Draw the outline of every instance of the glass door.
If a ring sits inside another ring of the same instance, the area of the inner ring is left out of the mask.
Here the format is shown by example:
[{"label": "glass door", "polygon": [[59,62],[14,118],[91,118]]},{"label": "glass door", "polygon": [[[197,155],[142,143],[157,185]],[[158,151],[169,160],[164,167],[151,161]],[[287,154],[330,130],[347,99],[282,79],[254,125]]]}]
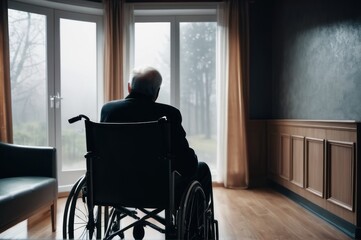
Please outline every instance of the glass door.
[{"label": "glass door", "polygon": [[56,117],[56,136],[59,158],[62,159],[58,167],[59,171],[59,181],[61,186],[65,186],[73,184],[80,175],[84,174],[85,170],[85,161],[86,145],[84,127],[84,122],[80,122],[69,124],[68,119],[81,114],[87,115],[92,121],[97,121],[98,117],[98,107],[100,100],[98,94],[98,78],[100,78],[98,68],[98,44],[100,40],[97,33],[100,23],[100,18],[94,16],[75,14],[63,12],[56,13],[56,42],[55,49],[57,49],[56,56],[58,56],[55,69],[56,75],[56,93],[55,97]]},{"label": "glass door", "polygon": [[102,59],[101,16],[67,12],[53,9],[14,2],[9,2],[9,31],[10,65],[14,139],[14,143],[23,145],[54,146],[57,150],[59,192],[68,191],[74,183],[85,171],[85,161],[84,156],[86,152],[84,127],[84,123],[80,122],[70,125],[67,119],[82,114],[89,116],[92,120],[97,121],[99,107],[102,103],[102,86],[101,82],[102,76]]}]

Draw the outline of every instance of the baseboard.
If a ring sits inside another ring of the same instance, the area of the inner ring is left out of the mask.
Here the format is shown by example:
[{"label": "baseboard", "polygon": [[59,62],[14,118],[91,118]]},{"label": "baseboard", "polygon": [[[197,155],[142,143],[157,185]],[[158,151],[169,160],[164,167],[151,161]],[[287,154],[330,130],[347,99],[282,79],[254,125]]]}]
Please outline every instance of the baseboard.
[{"label": "baseboard", "polygon": [[319,217],[326,221],[340,230],[350,237],[356,239],[361,239],[361,229],[349,222],[348,222],[341,218],[322,208],[308,200],[286,188],[280,185],[273,181],[269,181],[269,185],[274,189],[300,205]]}]

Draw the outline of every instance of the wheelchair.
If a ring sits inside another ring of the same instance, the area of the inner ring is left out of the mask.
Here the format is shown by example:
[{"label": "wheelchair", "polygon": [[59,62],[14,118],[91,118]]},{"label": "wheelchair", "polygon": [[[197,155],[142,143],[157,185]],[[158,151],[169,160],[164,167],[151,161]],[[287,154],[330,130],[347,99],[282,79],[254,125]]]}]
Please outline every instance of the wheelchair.
[{"label": "wheelchair", "polygon": [[131,123],[100,123],[92,122],[86,115],[80,115],[68,120],[70,124],[85,118],[86,142],[87,147],[86,160],[86,174],[75,183],[70,192],[65,205],[63,220],[63,239],[104,239],[125,239],[125,232],[132,229],[133,239],[143,239],[145,235],[145,228],[149,227],[165,235],[165,239],[219,239],[218,223],[214,216],[213,192],[208,202],[202,187],[198,181],[192,181],[185,190],[180,199],[175,199],[175,187],[180,175],[171,168],[170,124],[165,117],[155,121]]}]

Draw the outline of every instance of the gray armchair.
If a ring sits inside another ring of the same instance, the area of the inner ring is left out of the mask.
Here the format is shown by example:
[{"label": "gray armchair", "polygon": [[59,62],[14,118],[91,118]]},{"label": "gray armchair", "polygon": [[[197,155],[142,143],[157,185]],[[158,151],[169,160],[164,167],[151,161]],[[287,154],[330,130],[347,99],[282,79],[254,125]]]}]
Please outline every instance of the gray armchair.
[{"label": "gray armchair", "polygon": [[33,215],[45,207],[49,207],[51,211],[52,227],[52,231],[56,231],[56,207],[58,191],[57,190],[57,173],[56,152],[55,148],[49,147],[34,147],[9,144],[0,142],[0,233]]}]

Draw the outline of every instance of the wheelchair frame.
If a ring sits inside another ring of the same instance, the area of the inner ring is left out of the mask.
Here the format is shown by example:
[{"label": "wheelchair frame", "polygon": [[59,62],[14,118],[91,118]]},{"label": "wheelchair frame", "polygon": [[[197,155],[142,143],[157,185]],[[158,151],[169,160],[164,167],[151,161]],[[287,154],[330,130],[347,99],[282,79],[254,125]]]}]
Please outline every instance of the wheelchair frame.
[{"label": "wheelchair frame", "polygon": [[[199,182],[195,181],[191,182],[183,195],[179,206],[176,210],[174,206],[174,183],[177,173],[173,172],[170,178],[170,202],[168,208],[157,208],[150,210],[143,208],[138,208],[134,209],[121,206],[95,205],[92,196],[92,190],[93,186],[91,174],[92,168],[92,158],[96,157],[89,150],[85,157],[87,160],[87,171],[85,175],[78,179],[72,188],[67,199],[64,211],[63,222],[63,239],[83,238],[110,239],[117,236],[124,240],[124,232],[133,228],[133,238],[142,240],[145,234],[144,227],[148,226],[164,234],[166,239],[218,239],[218,222],[214,218],[213,195],[211,190],[211,198],[209,203],[206,202],[206,198],[203,190]],[[91,122],[87,116],[80,115],[69,120],[69,124],[85,118],[85,125]],[[120,227],[120,221],[126,217],[134,218],[134,222],[124,227]],[[148,221],[149,218],[155,220],[165,227],[163,228],[152,222]],[[77,220],[82,220],[81,230],[79,232]],[[165,211],[165,218],[158,215],[163,211]],[[142,217],[138,216],[138,210],[144,214],[146,214]]]}]

